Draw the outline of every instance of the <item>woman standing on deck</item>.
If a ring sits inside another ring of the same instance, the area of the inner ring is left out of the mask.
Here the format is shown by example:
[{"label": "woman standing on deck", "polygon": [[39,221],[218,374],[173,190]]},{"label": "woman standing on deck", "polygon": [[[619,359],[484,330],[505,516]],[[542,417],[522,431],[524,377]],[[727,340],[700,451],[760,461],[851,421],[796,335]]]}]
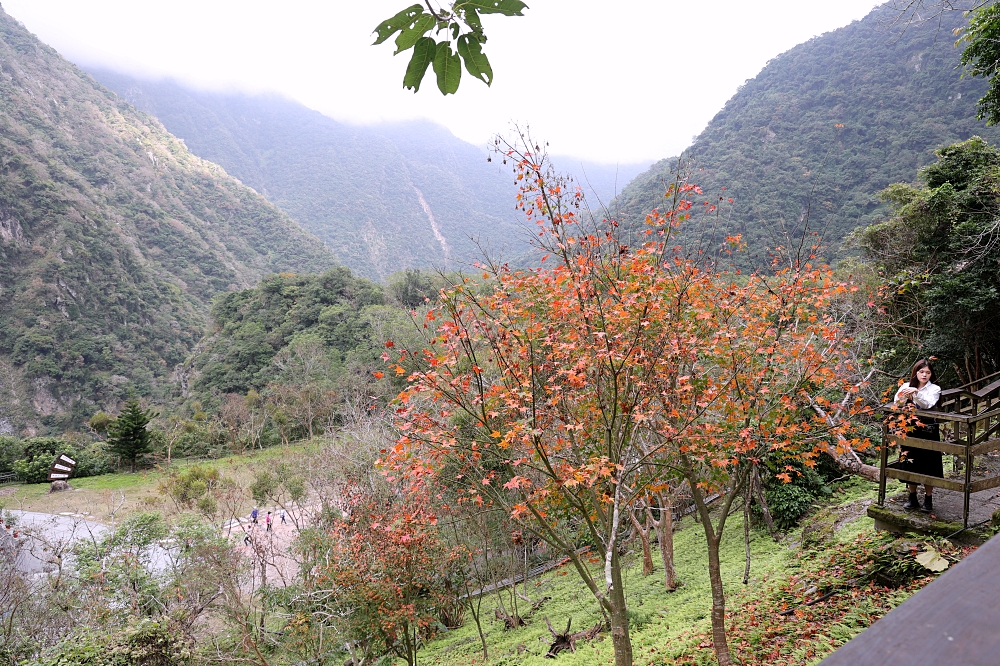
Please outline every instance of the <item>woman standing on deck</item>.
[{"label": "woman standing on deck", "polygon": [[[937,405],[941,391],[940,387],[934,383],[935,377],[932,367],[926,359],[921,359],[914,364],[909,381],[901,386],[895,394],[894,402],[898,405],[911,403],[919,410],[931,410]],[[942,453],[925,449],[901,447],[899,468],[913,473],[943,478],[943,462]],[[939,425],[926,417],[917,417],[922,420],[908,431],[908,436],[925,440],[940,441]],[[917,483],[908,484],[909,497],[904,509],[920,509],[925,512],[933,511],[932,499],[933,487],[925,484],[925,494],[923,506],[918,503],[917,494]]]}]

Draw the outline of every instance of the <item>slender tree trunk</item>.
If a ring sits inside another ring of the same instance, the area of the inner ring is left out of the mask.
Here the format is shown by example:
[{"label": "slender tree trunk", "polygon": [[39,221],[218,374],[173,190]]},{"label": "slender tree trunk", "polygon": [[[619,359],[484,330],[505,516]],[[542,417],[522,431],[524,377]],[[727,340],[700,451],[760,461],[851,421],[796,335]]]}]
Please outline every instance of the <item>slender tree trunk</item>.
[{"label": "slender tree trunk", "polygon": [[611,601],[610,617],[611,623],[611,634],[615,655],[615,666],[633,666],[633,654],[629,631],[628,615],[623,583],[621,573],[621,563],[616,550],[612,555],[612,575],[613,585],[608,594]]},{"label": "slender tree trunk", "polygon": [[725,596],[721,574],[719,555],[719,549],[721,533],[718,537],[711,534],[710,520],[706,515],[703,519],[703,524],[710,526],[705,530],[708,542],[709,571],[712,595],[712,607],[711,614],[713,643],[719,666],[732,666],[733,663],[727,640],[725,624]]},{"label": "slender tree trunk", "polygon": [[719,666],[732,666],[733,662],[727,640],[725,620],[725,595],[719,557],[719,550],[724,531],[726,520],[734,498],[742,492],[746,477],[738,477],[729,481],[733,486],[726,488],[718,525],[714,526],[709,510],[704,498],[704,494],[692,472],[690,463],[685,460],[687,471],[686,475],[691,489],[691,496],[697,508],[706,537],[708,553],[708,564],[712,598],[711,620],[713,644]]},{"label": "slender tree trunk", "polygon": [[777,531],[762,488],[762,484],[759,475],[759,471],[755,466],[751,481],[755,496],[761,508],[770,535],[774,540],[778,540]]},{"label": "slender tree trunk", "polygon": [[643,553],[643,576],[650,576],[653,572],[653,564],[649,536],[649,520],[647,515],[647,526],[642,526],[635,516],[633,511],[629,511],[629,517],[631,522],[641,541]]},{"label": "slender tree trunk", "polygon": [[750,489],[748,488],[744,494],[743,518],[745,553],[745,566],[743,582],[744,586],[749,583],[749,579],[751,564],[750,531],[749,523],[750,509]]},{"label": "slender tree trunk", "polygon": [[653,522],[654,527],[656,528],[661,557],[664,567],[664,577],[665,587],[668,592],[676,590],[679,585],[674,567],[673,548],[673,522],[672,505],[669,494],[658,494],[657,500],[660,516],[659,520]]}]

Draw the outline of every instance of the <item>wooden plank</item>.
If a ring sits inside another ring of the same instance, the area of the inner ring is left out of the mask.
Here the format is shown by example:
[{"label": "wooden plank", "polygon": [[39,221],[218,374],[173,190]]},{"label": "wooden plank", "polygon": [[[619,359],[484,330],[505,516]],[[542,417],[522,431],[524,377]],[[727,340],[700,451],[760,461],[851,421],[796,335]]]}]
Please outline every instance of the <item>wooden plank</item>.
[{"label": "wooden plank", "polygon": [[994,488],[1000,486],[1000,476],[996,477],[984,479],[976,481],[971,484],[971,493],[975,493],[984,490]]},{"label": "wooden plank", "polygon": [[970,452],[974,456],[979,456],[985,453],[1000,449],[1000,439],[992,439],[972,447]]},{"label": "wooden plank", "polygon": [[943,488],[959,492],[964,492],[964,485],[963,483],[931,476],[903,471],[893,467],[886,467],[886,476],[890,478],[895,478],[906,482]]},{"label": "wooden plank", "polygon": [[65,454],[60,454],[55,460],[50,468],[48,479],[49,482],[56,481],[68,480],[75,469],[77,462]]},{"label": "wooden plank", "polygon": [[1000,388],[1000,380],[997,380],[974,392],[974,394],[976,397],[981,399],[986,397],[989,393],[994,391]]},{"label": "wooden plank", "polygon": [[954,455],[965,455],[967,446],[948,442],[942,442],[909,437],[890,436],[888,439],[892,445],[898,445],[927,450],[937,451]]},{"label": "wooden plank", "polygon": [[1000,578],[996,574],[1000,567],[1000,539],[991,539],[891,612],[822,661],[822,666],[849,666],[986,665],[1000,663],[1000,633],[996,627],[996,620],[1000,615]]}]

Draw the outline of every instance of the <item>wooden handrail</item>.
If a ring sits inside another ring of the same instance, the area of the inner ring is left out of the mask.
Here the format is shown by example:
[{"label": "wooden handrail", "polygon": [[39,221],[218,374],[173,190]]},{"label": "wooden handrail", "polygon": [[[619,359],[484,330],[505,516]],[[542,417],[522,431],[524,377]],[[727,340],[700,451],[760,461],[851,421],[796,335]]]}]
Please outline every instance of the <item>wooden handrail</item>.
[{"label": "wooden handrail", "polygon": [[1000,378],[1000,371],[998,371],[967,383],[961,386],[964,388],[969,388],[982,382],[996,378]]},{"label": "wooden handrail", "polygon": [[[970,415],[952,412],[945,412],[929,410],[907,410],[905,414],[913,414],[919,416],[925,416],[932,419],[967,423],[980,420],[996,413],[1000,413],[1000,410],[985,414]],[[890,414],[904,413],[895,403],[889,403],[880,407],[881,411]]]},{"label": "wooden handrail", "polygon": [[976,396],[981,399],[986,398],[990,393],[997,392],[1000,387],[1000,379],[991,383],[979,390],[972,393]]}]

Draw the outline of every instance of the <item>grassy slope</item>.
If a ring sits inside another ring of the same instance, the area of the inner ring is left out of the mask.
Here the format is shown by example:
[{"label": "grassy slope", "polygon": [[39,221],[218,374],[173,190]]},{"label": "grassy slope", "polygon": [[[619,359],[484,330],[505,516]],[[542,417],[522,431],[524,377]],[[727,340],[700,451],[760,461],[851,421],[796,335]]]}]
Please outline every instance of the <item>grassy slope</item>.
[{"label": "grassy slope", "polygon": [[[134,473],[119,473],[71,480],[72,491],[48,495],[49,483],[23,485],[0,488],[0,493],[14,491],[10,494],[0,494],[0,507],[47,513],[73,513],[98,522],[111,523],[110,506],[117,506],[124,494],[124,501],[115,518],[119,521],[130,512],[141,510],[168,510],[171,502],[159,492],[158,486],[171,472],[161,468]],[[174,471],[190,465],[203,464],[216,467],[225,476],[244,486],[249,486],[256,468],[287,455],[291,448],[298,452],[309,450],[312,445],[299,443],[291,447],[274,447],[246,455],[234,455],[214,460],[176,460],[170,469]],[[246,512],[251,508],[248,498]]]},{"label": "grassy slope", "polygon": [[[644,579],[639,566],[630,567],[626,575],[626,586],[637,625],[631,635],[636,664],[715,663],[706,641],[710,626],[710,592],[704,534],[700,526],[688,517],[675,535],[676,568],[684,586],[672,594],[665,593],[662,583],[662,567],[657,560],[654,575]],[[492,664],[540,665],[551,663],[543,658],[551,641],[543,618],[547,616],[558,630],[564,629],[567,619],[572,616],[574,631],[593,625],[599,618],[596,603],[568,567],[562,567],[536,581],[531,597],[551,596],[525,628],[506,633],[492,617],[493,600],[484,601],[484,624]],[[751,532],[752,561],[750,586],[742,586],[744,559],[741,516],[737,512],[728,521],[721,554],[724,581],[729,594],[728,607],[731,612],[760,598],[763,591],[774,592],[776,583],[796,574],[800,566],[797,557],[799,532],[792,532],[777,544],[762,531]],[[482,663],[482,652],[474,624],[468,616],[465,625],[432,642],[420,655],[422,664],[444,666]],[[559,661],[574,666],[593,666],[613,663],[611,642],[606,639],[577,645],[576,654],[560,654]],[[817,641],[820,654],[828,653],[867,626],[866,620],[851,618],[847,623],[829,627]],[[835,504],[847,505],[874,497],[875,485],[856,481],[843,485],[835,496]],[[837,534],[837,543],[851,542],[861,532],[873,529],[872,520],[864,515],[842,525]],[[892,593],[886,601],[894,607],[913,592],[903,590]],[[813,659],[804,655],[810,650],[798,648],[802,660],[788,663],[810,663]],[[733,643],[737,655],[742,651],[737,641]]]}]

